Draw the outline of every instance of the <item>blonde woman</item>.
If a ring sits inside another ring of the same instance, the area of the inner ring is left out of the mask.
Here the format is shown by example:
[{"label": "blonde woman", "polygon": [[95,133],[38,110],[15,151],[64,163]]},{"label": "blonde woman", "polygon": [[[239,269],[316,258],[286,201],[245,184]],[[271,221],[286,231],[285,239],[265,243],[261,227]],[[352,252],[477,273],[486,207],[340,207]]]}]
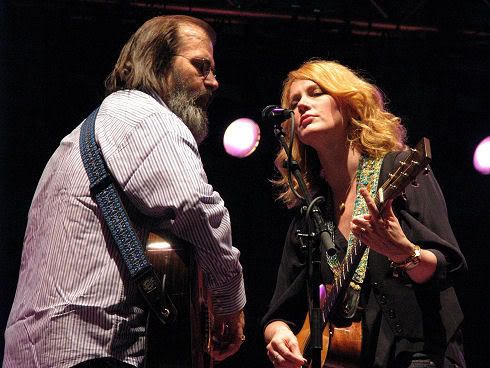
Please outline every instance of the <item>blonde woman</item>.
[{"label": "blonde woman", "polygon": [[[327,199],[321,206],[322,215],[333,228],[333,239],[338,255],[330,258],[322,248],[322,280],[327,286],[337,277],[344,255],[361,241],[367,249],[335,310],[330,316],[333,325],[360,325],[358,351],[342,356],[330,347],[326,359],[334,355],[338,364],[347,365],[348,355],[355,355],[354,366],[371,367],[443,367],[464,366],[460,328],[463,317],[451,280],[466,269],[466,263],[449,224],[444,197],[432,173],[419,179],[419,188],[407,187],[404,197],[388,201],[380,214],[374,200],[377,186],[385,181],[398,162],[409,154],[405,144],[406,132],[398,117],[386,110],[381,90],[347,67],[333,61],[310,60],[289,74],[283,85],[281,106],[294,111],[296,137],[292,149],[293,157],[299,164],[307,187],[313,197],[321,195]],[[307,315],[306,256],[297,236],[297,230],[305,231],[305,222],[298,210],[286,238],[275,291],[263,323],[268,356],[275,367],[299,367],[306,362],[296,337]],[[287,155],[282,149],[275,160],[281,176],[275,183],[279,189],[279,199],[289,207],[297,207],[301,204],[288,184],[288,176],[282,164]],[[286,128],[292,121],[285,121]],[[355,339],[349,334],[348,341]]]}]

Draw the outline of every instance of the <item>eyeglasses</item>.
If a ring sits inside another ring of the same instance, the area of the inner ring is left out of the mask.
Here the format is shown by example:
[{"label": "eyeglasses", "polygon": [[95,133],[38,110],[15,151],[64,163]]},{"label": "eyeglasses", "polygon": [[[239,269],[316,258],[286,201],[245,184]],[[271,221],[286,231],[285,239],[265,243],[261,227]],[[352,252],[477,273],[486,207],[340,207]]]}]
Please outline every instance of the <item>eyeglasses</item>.
[{"label": "eyeglasses", "polygon": [[172,56],[179,56],[184,58],[188,60],[199,72],[201,76],[205,79],[207,78],[210,73],[212,73],[213,77],[216,78],[216,74],[215,69],[211,67],[211,62],[209,59],[196,57],[190,58],[182,55],[176,54]]}]

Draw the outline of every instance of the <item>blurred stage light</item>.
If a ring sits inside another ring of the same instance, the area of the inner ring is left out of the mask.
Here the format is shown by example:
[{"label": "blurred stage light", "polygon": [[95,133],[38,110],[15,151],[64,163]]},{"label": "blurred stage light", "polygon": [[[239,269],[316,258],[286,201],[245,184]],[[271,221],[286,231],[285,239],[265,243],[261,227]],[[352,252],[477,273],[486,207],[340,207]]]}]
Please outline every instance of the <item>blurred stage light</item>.
[{"label": "blurred stage light", "polygon": [[253,120],[246,118],[241,118],[234,121],[226,128],[223,139],[223,142],[225,150],[229,155],[240,158],[250,155],[257,148],[260,138],[260,128]]},{"label": "blurred stage light", "polygon": [[490,136],[484,139],[477,147],[475,150],[473,158],[473,163],[476,170],[485,175],[490,173]]}]

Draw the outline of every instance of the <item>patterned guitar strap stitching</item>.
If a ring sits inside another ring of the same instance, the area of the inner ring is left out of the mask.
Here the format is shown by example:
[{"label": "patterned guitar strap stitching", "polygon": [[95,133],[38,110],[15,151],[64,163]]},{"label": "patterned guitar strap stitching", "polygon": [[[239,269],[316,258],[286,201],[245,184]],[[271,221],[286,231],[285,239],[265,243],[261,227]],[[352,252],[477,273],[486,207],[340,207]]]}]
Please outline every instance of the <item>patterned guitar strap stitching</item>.
[{"label": "patterned guitar strap stitching", "polygon": [[[362,155],[359,162],[356,177],[356,196],[353,213],[353,217],[365,214],[369,212],[364,199],[360,193],[361,188],[367,188],[374,199],[377,188],[381,166],[384,157],[376,158],[372,158]],[[369,248],[366,249],[347,289],[342,304],[341,312],[345,318],[353,318],[359,304],[360,292],[365,276],[369,253]],[[327,255],[327,262],[335,277],[339,277],[341,270],[341,262],[337,255],[331,256]],[[354,245],[360,241],[350,232],[348,240],[348,245],[345,257],[347,257],[352,253]]]},{"label": "patterned guitar strap stitching", "polygon": [[146,303],[163,325],[173,321],[176,316],[177,312],[167,293],[161,287],[160,281],[144,252],[144,248],[133,227],[124,207],[116,186],[116,182],[107,167],[100,149],[95,139],[95,123],[99,107],[87,117],[81,126],[79,142],[81,158],[89,179],[91,192],[102,213],[105,222],[117,247],[131,278],[137,286]]}]

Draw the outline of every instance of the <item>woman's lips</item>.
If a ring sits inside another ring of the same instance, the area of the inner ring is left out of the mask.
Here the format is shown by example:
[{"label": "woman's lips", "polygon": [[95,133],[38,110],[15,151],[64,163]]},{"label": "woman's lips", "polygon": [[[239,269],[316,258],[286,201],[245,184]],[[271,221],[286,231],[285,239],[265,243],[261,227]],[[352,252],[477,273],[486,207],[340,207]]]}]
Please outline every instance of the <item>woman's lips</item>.
[{"label": "woman's lips", "polygon": [[300,126],[303,127],[311,123],[312,121],[315,117],[314,115],[303,115],[300,119]]}]

